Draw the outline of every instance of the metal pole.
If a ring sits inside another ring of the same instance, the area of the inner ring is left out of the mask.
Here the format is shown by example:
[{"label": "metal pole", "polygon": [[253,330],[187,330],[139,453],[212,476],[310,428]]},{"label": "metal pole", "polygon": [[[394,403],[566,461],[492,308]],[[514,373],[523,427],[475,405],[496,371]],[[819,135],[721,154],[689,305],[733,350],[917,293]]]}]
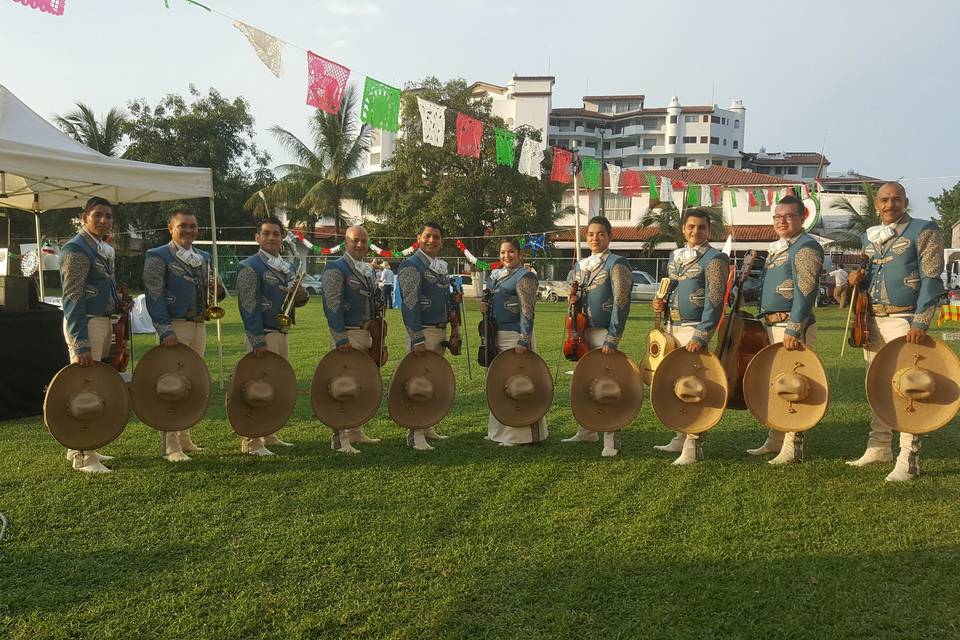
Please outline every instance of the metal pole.
[{"label": "metal pole", "polygon": [[[209,203],[211,234],[211,248],[212,264],[214,279],[214,300],[216,300],[216,293],[219,287],[219,279],[218,256],[214,198],[210,196]],[[222,336],[221,327],[221,318],[216,320],[219,374],[218,383],[221,393],[223,390],[223,380],[224,376]]]},{"label": "metal pole", "polygon": [[581,244],[580,233],[581,225],[579,201],[579,183],[578,179],[579,171],[579,159],[575,141],[572,141],[571,146],[574,154],[573,167],[574,198],[575,218],[575,258],[578,263],[581,258]]},{"label": "metal pole", "polygon": [[601,177],[600,186],[600,210],[599,212],[601,216],[605,217],[605,193],[606,187],[603,179],[605,163],[604,150],[604,136],[605,128],[599,128],[600,134],[600,161],[601,165],[600,172]]},{"label": "metal pole", "polygon": [[38,259],[39,289],[39,296],[41,303],[45,298],[45,290],[43,270],[43,254],[41,248],[40,211],[36,210],[34,212],[35,216],[36,248]]}]

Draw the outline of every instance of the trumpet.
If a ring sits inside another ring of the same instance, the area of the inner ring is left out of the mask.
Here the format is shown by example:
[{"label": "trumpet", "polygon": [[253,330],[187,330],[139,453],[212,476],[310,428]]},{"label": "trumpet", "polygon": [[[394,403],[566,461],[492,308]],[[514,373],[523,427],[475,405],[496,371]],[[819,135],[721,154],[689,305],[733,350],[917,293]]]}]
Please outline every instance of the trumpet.
[{"label": "trumpet", "polygon": [[204,320],[221,320],[225,315],[225,310],[217,304],[217,283],[214,276],[214,270],[212,265],[208,265],[208,272],[207,295],[206,306],[204,312]]},{"label": "trumpet", "polygon": [[279,327],[288,327],[293,323],[292,316],[292,311],[296,302],[297,293],[301,287],[307,271],[299,271],[296,278],[287,292],[281,308],[281,313],[276,315],[276,321]]}]

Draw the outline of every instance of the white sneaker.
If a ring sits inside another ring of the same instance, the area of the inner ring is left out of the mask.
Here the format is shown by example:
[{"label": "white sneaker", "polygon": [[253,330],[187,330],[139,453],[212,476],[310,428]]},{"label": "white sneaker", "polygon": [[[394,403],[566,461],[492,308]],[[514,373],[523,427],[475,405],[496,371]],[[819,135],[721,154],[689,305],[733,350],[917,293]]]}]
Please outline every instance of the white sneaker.
[{"label": "white sneaker", "polygon": [[513,443],[507,442],[501,442],[500,441],[499,446],[504,447],[512,447],[517,446]]},{"label": "white sneaker", "polygon": [[74,469],[84,473],[110,473],[113,471],[106,467],[98,461],[94,461],[82,467],[77,468],[75,465]]},{"label": "white sneaker", "polygon": [[427,429],[408,430],[407,446],[420,451],[431,451],[435,448],[428,444],[426,434],[424,433]]},{"label": "white sneaker", "polygon": [[590,443],[599,441],[599,435],[595,432],[585,429],[582,427],[578,427],[577,433],[573,436],[561,440],[561,442],[579,442]]},{"label": "white sneaker", "polygon": [[885,477],[885,481],[890,482],[899,482],[912,480],[918,476],[917,475],[911,474],[908,469],[898,464],[890,474]]},{"label": "white sneaker", "polygon": [[768,430],[767,437],[760,447],[746,450],[749,455],[756,456],[771,454],[777,454],[782,450],[784,438],[784,434],[773,430]]},{"label": "white sneaker", "polygon": [[181,451],[179,452],[173,452],[164,456],[164,459],[170,462],[184,462],[191,461],[191,458]]},{"label": "white sneaker", "polygon": [[889,482],[899,482],[912,480],[920,474],[919,461],[919,456],[921,447],[922,436],[905,433],[900,433],[900,450],[897,457],[894,470],[886,476],[885,480]]},{"label": "white sneaker", "polygon": [[362,452],[359,449],[355,448],[348,442],[339,448],[334,448],[332,445],[331,447],[335,452],[341,453],[358,454]]},{"label": "white sneaker", "polygon": [[275,445],[287,447],[292,447],[295,445],[289,442],[284,441],[274,434],[265,437],[264,442],[265,445]]},{"label": "white sneaker", "polygon": [[[95,451],[89,451],[85,453],[88,457],[92,456],[99,462],[103,462],[113,460],[115,456],[112,456],[101,454]],[[66,459],[72,462],[76,456],[78,452],[77,450],[68,449],[66,453]]]},{"label": "white sneaker", "polygon": [[785,433],[781,449],[778,455],[768,461],[768,464],[775,465],[791,464],[802,461],[802,443],[803,433]]},{"label": "white sneaker", "polygon": [[681,455],[671,464],[676,465],[687,465],[696,463],[702,460],[702,443],[699,437],[686,436],[683,445]]},{"label": "white sneaker", "polygon": [[271,451],[264,447],[253,449],[248,451],[249,454],[255,456],[271,456],[276,455]]},{"label": "white sneaker", "polygon": [[440,434],[432,427],[420,431],[425,431],[426,439],[431,440],[445,440],[450,437],[446,435]]}]

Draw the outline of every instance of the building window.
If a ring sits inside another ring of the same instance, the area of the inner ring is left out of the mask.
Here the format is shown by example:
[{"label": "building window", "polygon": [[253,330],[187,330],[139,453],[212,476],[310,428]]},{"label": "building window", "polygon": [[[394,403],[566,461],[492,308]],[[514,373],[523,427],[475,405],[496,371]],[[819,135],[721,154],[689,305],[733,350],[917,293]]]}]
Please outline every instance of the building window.
[{"label": "building window", "polygon": [[711,119],[711,123],[716,124],[720,124],[720,117],[716,116],[712,116]]},{"label": "building window", "polygon": [[672,144],[670,145],[676,144],[677,138],[676,136],[669,136],[668,140],[668,144]]},{"label": "building window", "polygon": [[769,167],[756,167],[754,170],[755,172],[760,174],[769,175],[770,171]]},{"label": "building window", "polygon": [[701,136],[700,139],[700,143],[704,144],[707,143],[707,136]]},{"label": "building window", "polygon": [[711,165],[711,161],[708,157],[705,161],[705,165],[708,166],[710,166]]},{"label": "building window", "polygon": [[612,105],[608,104],[602,104],[600,105],[599,106],[599,112],[602,113],[612,113]]},{"label": "building window", "polygon": [[734,129],[739,129],[740,127],[740,121],[737,119],[735,119],[734,122]]},{"label": "building window", "polygon": [[698,122],[698,116],[694,115],[685,115],[684,118],[684,122],[687,123],[694,123]]},{"label": "building window", "polygon": [[656,138],[644,138],[643,141],[643,150],[648,151],[652,150],[656,142]]},{"label": "building window", "polygon": [[728,160],[727,162],[727,166],[730,168],[735,168],[736,166],[736,162],[733,160]]},{"label": "building window", "polygon": [[698,141],[697,140],[696,136],[686,136],[682,139],[684,144],[696,143]]},{"label": "building window", "polygon": [[725,137],[723,140],[723,146],[727,146],[727,140]]},{"label": "building window", "polygon": [[725,125],[727,124],[727,120],[724,116],[724,118],[721,118],[721,124]]},{"label": "building window", "polygon": [[654,166],[655,162],[655,158],[643,158],[642,161],[642,165],[645,166]]},{"label": "building window", "polygon": [[612,143],[610,142],[605,142],[604,145],[604,150],[606,151],[610,151],[612,148]]},{"label": "building window", "polygon": [[739,142],[736,140],[734,140],[732,146],[733,149],[738,149],[739,147]]},{"label": "building window", "polygon": [[372,165],[379,165],[381,161],[381,154],[378,152],[374,153],[369,153],[369,163]]},{"label": "building window", "polygon": [[786,166],[784,172],[785,175],[795,175],[798,173],[797,169],[799,169],[795,166]]},{"label": "building window", "polygon": [[565,148],[569,145],[569,140],[565,139],[559,139],[559,138],[555,140],[554,146]]},{"label": "building window", "polygon": [[775,175],[783,175],[783,167],[778,167],[775,167]]},{"label": "building window", "polygon": [[714,145],[719,145],[719,138],[717,137],[710,137],[710,143]]},{"label": "building window", "polygon": [[707,123],[709,122],[709,116],[705,115],[702,118],[702,122]]},{"label": "building window", "polygon": [[677,118],[679,118],[675,115],[671,115],[670,118],[670,123],[672,124],[676,124],[677,122]]},{"label": "building window", "polygon": [[605,197],[605,202],[604,213],[606,218],[610,220],[630,220],[631,216],[631,198],[629,197],[617,194],[610,194]]},{"label": "building window", "polygon": [[802,174],[801,174],[804,179],[812,179],[817,177],[818,169],[817,167],[803,167],[802,170]]},{"label": "building window", "polygon": [[635,143],[636,142],[627,140],[628,141],[618,141],[616,144],[616,149],[624,149],[635,145]]},{"label": "building window", "polygon": [[659,161],[660,166],[667,166],[667,158],[663,157],[665,158],[660,158]]}]

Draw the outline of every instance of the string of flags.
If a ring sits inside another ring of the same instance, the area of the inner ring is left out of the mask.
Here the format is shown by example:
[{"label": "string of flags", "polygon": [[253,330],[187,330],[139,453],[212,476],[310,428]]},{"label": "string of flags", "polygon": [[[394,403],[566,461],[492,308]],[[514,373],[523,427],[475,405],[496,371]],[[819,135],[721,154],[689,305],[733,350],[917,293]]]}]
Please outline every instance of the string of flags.
[{"label": "string of flags", "polygon": [[42,12],[57,16],[59,16],[63,14],[65,7],[66,0],[12,0],[14,1],[28,7],[36,9]]}]

